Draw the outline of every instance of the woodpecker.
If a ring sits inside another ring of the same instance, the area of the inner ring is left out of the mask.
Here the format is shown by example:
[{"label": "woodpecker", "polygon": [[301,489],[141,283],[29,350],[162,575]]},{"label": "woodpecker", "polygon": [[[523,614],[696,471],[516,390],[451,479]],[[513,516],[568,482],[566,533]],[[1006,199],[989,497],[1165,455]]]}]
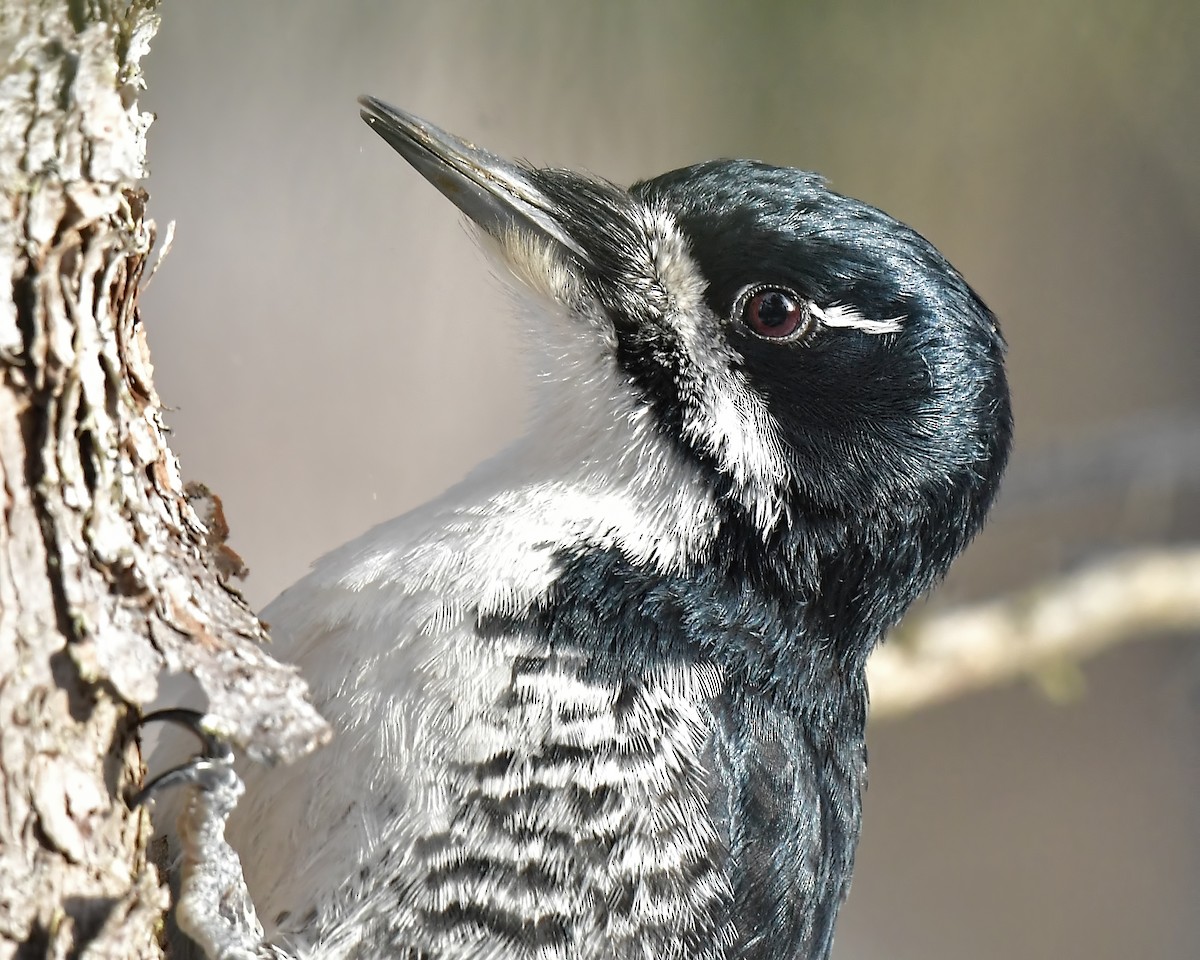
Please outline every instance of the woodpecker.
[{"label": "woodpecker", "polygon": [[1006,463],[1013,425],[996,318],[946,259],[918,233],[871,206],[831,191],[817,174],[740,159],[700,163],[624,188],[593,176],[508,161],[372,97],[360,99],[362,119],[463,212],[514,278],[537,372],[537,408],[525,437],[436,500],[335,550],[263,611],[281,655],[298,663],[337,734],[330,746],[289,769],[252,770],[228,831],[272,956],[527,960],[815,960],[829,956],[837,912],[850,884],[864,785],[867,654],[981,528]]}]

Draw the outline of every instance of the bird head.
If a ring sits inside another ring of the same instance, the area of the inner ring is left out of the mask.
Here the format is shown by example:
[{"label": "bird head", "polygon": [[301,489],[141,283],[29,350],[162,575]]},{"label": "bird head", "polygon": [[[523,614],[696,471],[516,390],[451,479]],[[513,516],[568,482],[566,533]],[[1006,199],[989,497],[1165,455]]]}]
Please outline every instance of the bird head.
[{"label": "bird head", "polygon": [[[372,128],[494,240],[505,263],[563,329],[543,331],[559,360],[579,353],[558,344],[562,336],[584,344],[615,370],[636,411],[649,411],[655,429],[709,480],[724,514],[729,550],[766,559],[758,573],[785,588],[826,583],[826,596],[862,599],[862,578],[893,582],[887,603],[866,601],[861,616],[886,625],[946,568],[981,525],[1007,458],[1012,422],[1003,364],[1004,344],[993,315],[942,255],[918,233],[871,206],[835,193],[815,174],[744,160],[704,162],[623,188],[596,177],[559,169],[541,169],[506,160],[368,96],[360,114]],[[552,373],[570,389],[570,369]]]}]

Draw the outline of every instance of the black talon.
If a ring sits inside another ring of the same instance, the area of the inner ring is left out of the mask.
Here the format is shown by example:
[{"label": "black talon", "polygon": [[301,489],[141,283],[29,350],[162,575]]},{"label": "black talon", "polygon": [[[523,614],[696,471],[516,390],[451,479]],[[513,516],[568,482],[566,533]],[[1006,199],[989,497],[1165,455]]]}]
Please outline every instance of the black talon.
[{"label": "black talon", "polygon": [[170,708],[152,712],[141,719],[138,727],[158,721],[173,723],[190,731],[202,742],[201,752],[182,765],[172,768],[153,778],[131,797],[128,802],[131,808],[142,805],[160,790],[186,784],[209,788],[229,769],[234,759],[234,752],[230,743],[204,725],[205,714],[188,708]]}]

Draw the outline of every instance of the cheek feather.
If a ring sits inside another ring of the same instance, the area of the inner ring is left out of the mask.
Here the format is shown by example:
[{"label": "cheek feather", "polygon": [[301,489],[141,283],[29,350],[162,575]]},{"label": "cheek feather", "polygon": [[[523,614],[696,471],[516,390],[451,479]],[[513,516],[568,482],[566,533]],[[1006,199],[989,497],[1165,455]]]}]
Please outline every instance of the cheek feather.
[{"label": "cheek feather", "polygon": [[732,480],[736,496],[751,517],[756,528],[765,535],[775,528],[783,512],[782,492],[789,473],[773,421],[760,398],[753,392],[740,373],[727,368],[722,372],[705,376],[687,392],[681,388],[684,405],[684,434],[691,444],[716,459],[722,471]]},{"label": "cheek feather", "polygon": [[675,222],[669,213],[648,207],[643,228],[647,233],[655,281],[670,308],[663,319],[664,335],[673,337],[682,357],[678,386],[685,439],[695,448],[716,459],[723,473],[732,479],[736,495],[758,529],[765,534],[774,529],[782,513],[782,493],[788,474],[783,449],[766,406],[738,369],[742,359],[726,340],[721,321],[710,311],[705,300],[707,284]]}]

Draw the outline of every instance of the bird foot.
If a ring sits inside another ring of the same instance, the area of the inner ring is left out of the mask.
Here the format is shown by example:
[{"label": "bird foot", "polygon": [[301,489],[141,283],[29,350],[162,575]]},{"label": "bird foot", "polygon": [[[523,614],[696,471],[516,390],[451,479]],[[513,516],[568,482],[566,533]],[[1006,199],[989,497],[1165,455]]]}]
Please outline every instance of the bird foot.
[{"label": "bird foot", "polygon": [[186,762],[155,777],[128,800],[131,807],[142,806],[165,790],[182,785],[191,785],[206,790],[219,783],[222,770],[231,766],[234,759],[233,747],[213,728],[211,719],[199,711],[183,708],[173,708],[155,711],[141,718],[139,726],[157,722],[169,722],[186,729],[201,740],[202,750]]},{"label": "bird foot", "polygon": [[171,709],[148,714],[141,722],[171,722],[188,729],[201,740],[202,750],[186,763],[157,776],[132,798],[131,805],[143,804],[164,789],[187,784],[194,788],[177,823],[181,849],[179,895],[175,907],[175,920],[179,929],[200,946],[208,960],[258,960],[282,956],[274,947],[264,943],[264,933],[246,885],[240,858],[224,837],[226,823],[246,788],[233,766],[234,754],[232,747],[215,728],[212,718],[193,710]]}]

